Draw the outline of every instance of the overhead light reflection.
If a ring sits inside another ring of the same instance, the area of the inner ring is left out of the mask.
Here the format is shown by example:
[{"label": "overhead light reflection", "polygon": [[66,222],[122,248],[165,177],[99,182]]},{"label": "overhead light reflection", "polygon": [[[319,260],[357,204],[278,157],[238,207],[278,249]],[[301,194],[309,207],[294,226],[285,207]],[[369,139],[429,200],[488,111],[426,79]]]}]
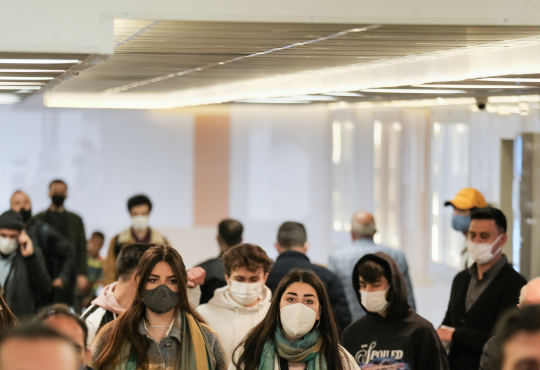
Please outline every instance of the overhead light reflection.
[{"label": "overhead light reflection", "polygon": [[71,64],[78,63],[81,61],[77,59],[0,59],[0,64]]},{"label": "overhead light reflection", "polygon": [[451,90],[429,89],[386,89],[363,89],[358,91],[364,92],[377,93],[396,93],[417,94],[449,94],[466,93],[462,90]]},{"label": "overhead light reflection", "polygon": [[517,89],[530,88],[530,86],[516,85],[462,85],[444,84],[430,85],[412,85],[415,87],[432,88],[430,87],[437,88],[446,88],[467,89]]}]

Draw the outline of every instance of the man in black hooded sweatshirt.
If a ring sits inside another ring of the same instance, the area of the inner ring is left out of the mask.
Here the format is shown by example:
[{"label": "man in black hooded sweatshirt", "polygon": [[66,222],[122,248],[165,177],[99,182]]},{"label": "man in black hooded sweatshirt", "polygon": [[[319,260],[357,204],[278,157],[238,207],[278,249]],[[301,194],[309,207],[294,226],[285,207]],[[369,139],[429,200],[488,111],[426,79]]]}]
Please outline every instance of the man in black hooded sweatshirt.
[{"label": "man in black hooded sweatshirt", "polygon": [[352,282],[359,302],[367,315],[349,325],[342,334],[342,346],[352,354],[361,369],[378,370],[448,370],[449,366],[445,350],[432,324],[414,312],[407,301],[408,291],[404,278],[396,262],[389,256],[382,252],[367,254],[358,261],[353,270]]}]

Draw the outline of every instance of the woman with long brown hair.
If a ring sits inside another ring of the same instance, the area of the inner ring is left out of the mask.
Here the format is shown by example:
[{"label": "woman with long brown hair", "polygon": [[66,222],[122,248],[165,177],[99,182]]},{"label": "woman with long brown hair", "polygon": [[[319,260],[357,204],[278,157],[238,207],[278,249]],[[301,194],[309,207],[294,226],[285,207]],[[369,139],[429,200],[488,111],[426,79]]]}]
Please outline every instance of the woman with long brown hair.
[{"label": "woman with long brown hair", "polygon": [[137,292],[134,300],[130,307],[117,319],[104,326],[94,341],[92,365],[97,370],[133,370],[174,369],[223,370],[227,368],[226,356],[218,337],[189,303],[187,289],[187,274],[182,258],[176,250],[169,246],[157,245],[145,252],[137,268],[136,274]]},{"label": "woman with long brown hair", "polygon": [[[16,317],[12,312],[0,292],[0,332],[6,329],[12,328],[18,325],[18,321]],[[1,292],[1,287],[0,290]]]},{"label": "woman with long brown hair", "polygon": [[316,274],[306,269],[294,269],[283,278],[277,288],[268,312],[264,320],[251,330],[243,341],[236,349],[229,369],[250,370],[273,370],[282,369],[359,370],[358,366],[351,355],[339,345],[339,336],[334,316],[324,284]]}]

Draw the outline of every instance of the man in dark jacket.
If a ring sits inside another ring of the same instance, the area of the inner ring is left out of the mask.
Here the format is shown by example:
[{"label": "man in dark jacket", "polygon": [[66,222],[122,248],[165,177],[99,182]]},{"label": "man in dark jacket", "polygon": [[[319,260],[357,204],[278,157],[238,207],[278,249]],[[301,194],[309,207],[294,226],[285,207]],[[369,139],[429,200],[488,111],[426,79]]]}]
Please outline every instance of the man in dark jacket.
[{"label": "man in dark jacket", "polygon": [[367,314],[348,326],[342,334],[342,346],[353,355],[360,368],[375,369],[449,370],[449,366],[445,350],[432,324],[414,312],[408,302],[408,288],[402,273],[396,262],[388,255],[382,252],[378,252],[374,254],[366,254],[356,263],[352,275],[352,284],[356,293],[358,301]]},{"label": "man in dark jacket", "polygon": [[505,310],[518,304],[518,299],[521,288],[526,284],[526,280],[512,268],[502,250],[507,240],[507,221],[503,213],[498,208],[486,207],[472,213],[467,242],[467,248],[470,256],[476,261],[471,267],[457,274],[452,284],[450,299],[447,312],[441,326],[437,331],[443,342],[451,343],[449,355],[450,369],[455,370],[478,370],[483,347],[492,334],[496,321]]},{"label": "man in dark jacket", "polygon": [[42,297],[43,300],[37,303],[39,308],[54,303],[61,302],[61,299],[66,296],[65,290],[72,280],[75,266],[75,253],[73,249],[62,235],[52,227],[41,219],[32,218],[31,200],[23,191],[16,191],[11,198],[11,209],[20,214],[27,233],[32,240],[34,247],[40,247],[44,258],[48,273],[52,280],[53,289],[51,294],[46,297]]},{"label": "man in dark jacket", "polygon": [[269,274],[266,284],[274,293],[281,279],[290,272],[293,268],[308,268],[318,275],[325,284],[339,327],[343,330],[352,320],[347,300],[341,282],[337,276],[324,267],[312,264],[306,255],[309,245],[307,241],[307,234],[303,224],[296,222],[289,221],[282,224],[279,229],[275,246],[280,254],[277,259]]},{"label": "man in dark jacket", "polygon": [[74,301],[74,281],[79,291],[84,291],[87,289],[89,282],[87,278],[87,250],[85,230],[82,219],[76,214],[65,210],[64,202],[67,197],[67,186],[65,182],[61,180],[53,180],[49,186],[49,193],[52,203],[48,209],[38,214],[34,217],[47,223],[57,230],[69,242],[70,246],[74,248],[75,258],[75,267],[74,272],[65,289],[66,296],[58,301],[71,305],[75,305],[75,310],[80,314],[81,305]]},{"label": "man in dark jacket", "polygon": [[9,210],[0,215],[0,282],[5,300],[13,313],[19,317],[31,315],[36,313],[36,300],[43,296],[48,296],[52,289],[51,279],[47,272],[40,248],[34,248],[32,241],[23,229],[23,223],[20,215],[13,210]]},{"label": "man in dark jacket", "polygon": [[218,226],[218,234],[216,238],[220,250],[220,254],[218,257],[210,259],[200,264],[199,267],[203,268],[206,272],[205,282],[201,286],[201,297],[200,304],[206,304],[213,296],[216,289],[226,286],[227,282],[225,278],[224,267],[222,259],[222,255],[232,247],[242,243],[243,226],[239,221],[231,219],[225,219],[220,222]]}]

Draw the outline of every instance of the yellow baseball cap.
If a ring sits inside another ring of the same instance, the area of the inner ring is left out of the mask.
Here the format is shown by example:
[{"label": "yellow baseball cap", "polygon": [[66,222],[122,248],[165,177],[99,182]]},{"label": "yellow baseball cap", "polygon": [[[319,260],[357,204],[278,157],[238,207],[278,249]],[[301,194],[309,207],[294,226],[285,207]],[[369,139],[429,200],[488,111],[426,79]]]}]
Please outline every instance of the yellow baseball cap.
[{"label": "yellow baseball cap", "polygon": [[473,188],[465,188],[458,192],[456,196],[453,200],[445,202],[444,206],[452,205],[456,208],[464,210],[475,208],[483,208],[488,206],[482,194],[477,190]]}]

